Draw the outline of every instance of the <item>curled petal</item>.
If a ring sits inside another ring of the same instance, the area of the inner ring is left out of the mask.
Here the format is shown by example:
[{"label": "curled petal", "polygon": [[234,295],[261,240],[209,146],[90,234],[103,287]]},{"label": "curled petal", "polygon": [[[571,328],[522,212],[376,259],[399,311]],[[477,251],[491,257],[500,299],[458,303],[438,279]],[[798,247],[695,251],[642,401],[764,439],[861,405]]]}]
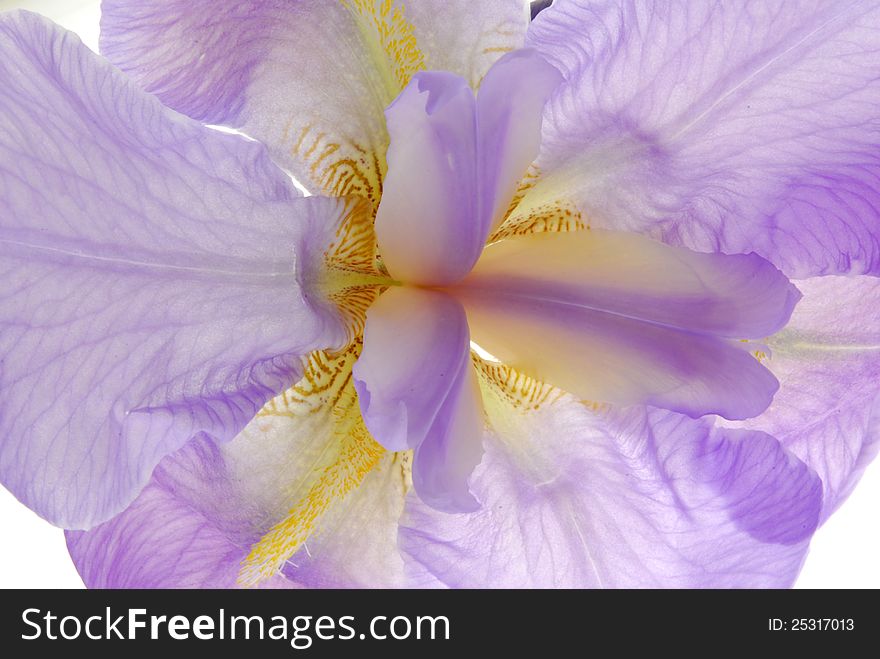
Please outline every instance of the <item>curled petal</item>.
[{"label": "curled petal", "polygon": [[474,94],[464,79],[444,72],[420,73],[386,112],[392,143],[387,154],[389,169],[376,220],[376,234],[381,255],[393,277],[411,283],[440,284],[455,282],[464,276],[478,259],[488,233],[488,227],[481,221],[478,203],[476,121]]},{"label": "curled petal", "polygon": [[392,275],[406,282],[430,285],[451,285],[466,275],[477,261],[488,236],[504,217],[518,184],[538,152],[542,112],[546,100],[561,79],[557,71],[531,50],[522,50],[503,56],[486,75],[476,99],[464,78],[445,72],[419,73],[386,112],[391,144],[387,154],[389,169],[377,215],[376,232],[381,253]]},{"label": "curled petal", "polygon": [[512,219],[527,217],[572,201],[592,226],[639,232],[702,251],[733,253],[757,252],[794,278],[840,273],[880,274],[880,152],[877,148],[877,118],[880,107],[880,76],[876,64],[880,49],[880,3],[825,0],[783,3],[758,0],[734,2],[558,0],[535,19],[526,41],[564,73],[566,81],[549,105],[538,159],[539,175]]},{"label": "curled petal", "polygon": [[558,71],[530,49],[523,49],[504,56],[496,63],[483,80],[477,98],[477,125],[480,157],[481,211],[486,216],[480,219],[488,222],[490,234],[501,223],[509,207],[517,187],[538,154],[543,112],[547,100],[562,80]]},{"label": "curled petal", "polygon": [[483,455],[482,438],[485,423],[481,395],[473,365],[468,358],[464,363],[447,398],[439,410],[430,431],[423,442],[415,449],[413,467],[413,484],[421,499],[436,509],[452,512],[470,511],[478,508],[478,503],[470,492],[469,480],[474,469]]},{"label": "curled petal", "polygon": [[160,459],[202,432],[222,441],[233,437],[267,400],[299,378],[301,354],[345,341],[340,319],[312,304],[300,257],[346,213],[343,201],[317,198],[303,200],[260,145],[205,128],[164,108],[69,34],[34,14],[15,12],[0,17],[0,243],[0,478],[18,498],[51,521],[67,528],[86,528],[113,516],[133,500]]}]

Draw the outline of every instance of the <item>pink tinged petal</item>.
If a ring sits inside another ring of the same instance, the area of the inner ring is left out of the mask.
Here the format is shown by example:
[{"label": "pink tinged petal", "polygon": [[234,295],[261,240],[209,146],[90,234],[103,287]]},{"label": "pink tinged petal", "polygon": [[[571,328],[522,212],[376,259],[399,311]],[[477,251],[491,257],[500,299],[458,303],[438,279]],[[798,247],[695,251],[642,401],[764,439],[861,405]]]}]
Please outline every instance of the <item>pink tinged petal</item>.
[{"label": "pink tinged petal", "polygon": [[0,19],[0,105],[0,476],[12,493],[49,520],[67,528],[91,527],[120,511],[133,500],[160,459],[203,431],[222,441],[233,437],[267,400],[299,377],[301,354],[345,341],[344,327],[335,316],[311,304],[311,292],[301,286],[311,275],[298,255],[328,233],[346,210],[342,201],[316,198],[302,199],[259,144],[204,128],[168,110],[83,46],[76,37],[29,13],[14,12]]},{"label": "pink tinged petal", "polygon": [[401,524],[400,544],[406,558],[410,583],[419,586],[484,587],[787,587],[795,580],[821,509],[821,482],[811,470],[764,433],[726,430],[660,410],[597,414],[567,397],[536,411],[512,414],[509,407],[497,407],[489,420],[495,431],[486,439],[486,453],[472,480],[472,490],[483,506],[472,514],[450,515],[439,513],[411,497]]},{"label": "pink tinged petal", "polygon": [[880,5],[875,2],[844,3],[828,0],[788,3],[746,2],[736,3],[646,2],[595,3],[584,0],[559,0],[539,15],[529,30],[528,43],[564,73],[566,82],[550,103],[542,139],[541,179],[529,193],[519,212],[561,199],[573,201],[594,226],[641,232],[702,251],[757,252],[794,277],[841,273],[880,273],[880,152],[877,148],[876,119],[880,105],[880,75],[875,64],[880,54]]},{"label": "pink tinged petal", "polygon": [[547,98],[560,81],[558,72],[532,51],[516,51],[500,59],[485,77],[476,100],[466,80],[446,72],[419,73],[386,112],[391,142],[387,155],[389,168],[376,221],[376,231],[381,254],[391,274],[404,282],[432,285],[451,285],[466,275],[477,261],[489,233],[504,217],[518,184],[538,152],[542,111]]},{"label": "pink tinged petal", "polygon": [[824,519],[845,500],[880,447],[880,279],[863,277],[823,277],[797,282],[804,296],[785,330],[767,340],[770,351],[768,365],[780,380],[780,389],[768,410],[748,423],[748,427],[772,432],[783,445],[816,471],[823,481],[825,496]]},{"label": "pink tinged petal", "polygon": [[368,310],[362,354],[354,366],[353,374],[364,422],[375,440],[393,452],[415,447],[414,484],[418,492],[429,504],[445,510],[473,509],[475,503],[468,492],[467,479],[482,455],[481,440],[484,426],[479,388],[475,381],[470,358],[470,341],[464,309],[454,298],[438,291],[407,288],[391,288]]},{"label": "pink tinged petal", "polygon": [[705,254],[669,246],[637,235],[599,230],[565,233],[540,233],[510,238],[487,247],[479,263],[462,285],[466,288],[496,289],[503,288],[533,297],[597,309],[699,334],[710,334],[731,338],[763,338],[784,327],[801,296],[796,287],[770,263],[755,255],[729,255]]},{"label": "pink tinged petal", "polygon": [[694,417],[712,413],[735,419],[757,416],[768,406],[778,386],[777,380],[744,349],[711,336],[695,335],[594,310],[556,304],[503,293],[461,296],[468,311],[468,319],[475,342],[505,364],[587,400],[626,405],[644,403],[678,411]]},{"label": "pink tinged petal", "polygon": [[712,412],[730,418],[748,418],[765,410],[778,386],[775,377],[748,352],[749,344],[734,339],[763,338],[785,325],[800,294],[775,267],[755,255],[708,255],[663,245],[636,235],[596,231],[545,233],[513,238],[489,246],[474,271],[454,292],[466,306],[472,339],[502,362],[522,372],[590,400],[623,404],[646,403],[698,416]]}]

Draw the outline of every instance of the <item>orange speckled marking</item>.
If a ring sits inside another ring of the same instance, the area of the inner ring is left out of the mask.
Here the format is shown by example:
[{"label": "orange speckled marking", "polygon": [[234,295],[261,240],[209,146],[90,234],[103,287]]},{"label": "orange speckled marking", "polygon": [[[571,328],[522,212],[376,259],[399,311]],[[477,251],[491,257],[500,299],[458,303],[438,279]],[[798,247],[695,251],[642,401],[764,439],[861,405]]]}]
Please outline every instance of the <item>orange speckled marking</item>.
[{"label": "orange speckled marking", "polygon": [[372,208],[368,201],[359,197],[347,197],[347,213],[338,227],[333,241],[326,249],[323,256],[325,271],[324,293],[337,307],[345,320],[349,333],[349,341],[354,341],[363,331],[366,312],[390,280],[377,266],[375,233],[373,227]]},{"label": "orange speckled marking", "polygon": [[530,190],[534,188],[540,178],[540,170],[533,164],[519,185],[506,214],[505,219],[490,237],[488,242],[494,242],[515,236],[546,232],[565,232],[589,229],[589,224],[584,220],[580,211],[572,204],[565,200],[556,200],[531,207],[526,210],[519,206]]},{"label": "orange speckled marking", "polygon": [[389,71],[392,80],[387,83],[393,99],[407,85],[413,74],[425,68],[424,56],[418,46],[413,26],[405,18],[403,6],[394,0],[341,0],[342,4],[354,14],[368,43],[384,61]]},{"label": "orange speckled marking", "polygon": [[478,374],[480,382],[485,391],[487,387],[494,397],[504,402],[519,410],[537,410],[543,405],[552,403],[558,400],[565,393],[555,387],[525,375],[513,368],[504,364],[489,362],[472,352],[471,357]]}]

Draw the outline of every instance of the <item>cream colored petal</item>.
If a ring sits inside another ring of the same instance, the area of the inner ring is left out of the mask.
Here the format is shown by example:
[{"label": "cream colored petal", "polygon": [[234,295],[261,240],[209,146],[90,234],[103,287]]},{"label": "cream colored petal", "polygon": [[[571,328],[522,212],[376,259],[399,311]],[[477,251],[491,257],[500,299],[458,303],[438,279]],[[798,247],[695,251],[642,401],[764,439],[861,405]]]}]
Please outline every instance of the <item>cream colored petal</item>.
[{"label": "cream colored petal", "polygon": [[101,50],[107,57],[171,107],[203,121],[235,127],[268,145],[274,158],[312,191],[336,195],[357,194],[379,204],[388,141],[383,113],[417,70],[445,67],[463,74],[474,85],[501,54],[522,45],[528,23],[525,2],[505,0],[473,2],[403,2],[399,0],[303,0],[269,3],[252,0],[224,4],[186,0],[108,0],[103,3]]},{"label": "cream colored petal", "polygon": [[87,585],[92,587],[203,588],[256,587],[388,587],[402,584],[402,565],[397,548],[397,523],[410,482],[409,453],[388,454],[365,434],[351,382],[351,366],[360,348],[357,344],[335,359],[319,353],[311,356],[302,381],[266,406],[238,437],[220,447],[204,434],[161,462],[146,489],[125,512],[93,530],[67,534],[71,554]]},{"label": "cream colored petal", "polygon": [[363,424],[350,372],[361,346],[355,345],[346,353],[334,359],[320,353],[312,356],[305,378],[297,386],[267,405],[245,431],[222,450],[236,485],[235,499],[252,511],[250,517],[261,537],[250,549],[239,578],[241,585],[256,585],[280,572],[295,582],[311,586],[396,586],[402,578],[401,563],[395,547],[396,525],[410,481],[409,453],[388,453],[372,439]]}]

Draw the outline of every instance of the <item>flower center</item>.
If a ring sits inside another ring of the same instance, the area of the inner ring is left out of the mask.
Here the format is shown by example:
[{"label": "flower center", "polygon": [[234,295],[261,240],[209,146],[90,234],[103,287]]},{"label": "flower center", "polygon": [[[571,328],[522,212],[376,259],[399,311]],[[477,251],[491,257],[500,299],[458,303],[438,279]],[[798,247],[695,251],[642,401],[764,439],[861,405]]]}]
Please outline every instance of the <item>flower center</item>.
[{"label": "flower center", "polygon": [[241,576],[248,584],[273,574],[305,541],[330,506],[356,488],[387,451],[412,451],[412,483],[423,502],[452,514],[474,510],[479,506],[468,484],[483,455],[485,367],[478,378],[471,350],[472,340],[497,357],[506,376],[554,386],[581,399],[621,405],[649,404],[696,416],[714,412],[735,420],[755,416],[767,407],[779,383],[750,353],[748,339],[768,337],[786,323],[800,294],[776,268],[756,255],[709,255],[667,246],[637,235],[587,229],[565,205],[553,204],[551,214],[508,221],[509,209],[530,204],[528,173],[538,155],[543,109],[561,76],[536,54],[526,50],[507,54],[487,74],[476,97],[464,80],[447,72],[419,72],[386,112],[390,140],[387,175],[373,230],[368,211],[353,201],[349,219],[339,228],[323,258],[320,286],[349,320],[355,343],[363,326],[363,348],[343,385],[349,400],[338,456],[314,474],[300,503],[253,548]]}]

